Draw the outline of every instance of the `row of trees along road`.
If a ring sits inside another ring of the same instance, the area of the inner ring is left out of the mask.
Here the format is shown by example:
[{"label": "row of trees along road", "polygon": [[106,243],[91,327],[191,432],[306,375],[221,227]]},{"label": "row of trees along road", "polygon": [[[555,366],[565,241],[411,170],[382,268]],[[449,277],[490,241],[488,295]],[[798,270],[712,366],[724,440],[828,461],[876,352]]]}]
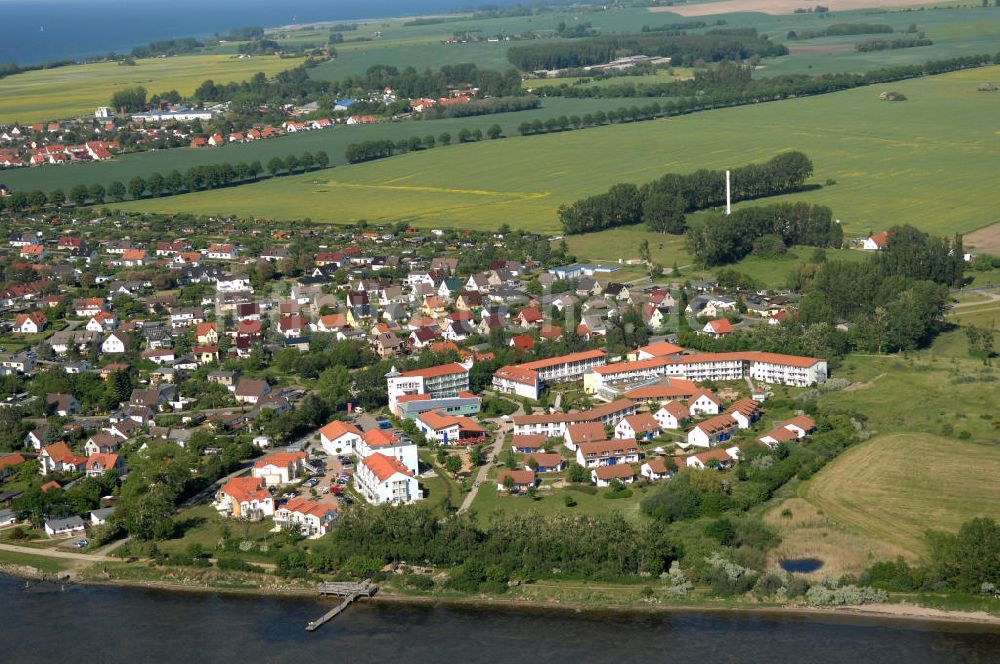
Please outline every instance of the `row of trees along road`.
[{"label": "row of trees along road", "polygon": [[[687,226],[686,213],[723,204],[725,200],[725,172],[701,169],[687,175],[669,174],[641,186],[629,183],[616,184],[605,193],[588,197],[559,208],[559,216],[565,233],[572,234],[591,232],[619,226],[645,222],[651,231],[679,234],[684,232]],[[782,153],[762,164],[751,164],[731,170],[732,201],[748,200],[792,192],[800,189],[813,172],[813,165],[807,156],[797,150]]]}]

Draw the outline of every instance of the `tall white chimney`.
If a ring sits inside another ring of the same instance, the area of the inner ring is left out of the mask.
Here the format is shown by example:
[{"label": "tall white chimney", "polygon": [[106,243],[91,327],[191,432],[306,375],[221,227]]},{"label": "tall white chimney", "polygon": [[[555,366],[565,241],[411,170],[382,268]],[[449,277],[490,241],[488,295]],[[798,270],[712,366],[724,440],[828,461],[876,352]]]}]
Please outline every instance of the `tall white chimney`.
[{"label": "tall white chimney", "polygon": [[727,216],[731,214],[731,174],[729,170],[726,170],[726,214]]}]

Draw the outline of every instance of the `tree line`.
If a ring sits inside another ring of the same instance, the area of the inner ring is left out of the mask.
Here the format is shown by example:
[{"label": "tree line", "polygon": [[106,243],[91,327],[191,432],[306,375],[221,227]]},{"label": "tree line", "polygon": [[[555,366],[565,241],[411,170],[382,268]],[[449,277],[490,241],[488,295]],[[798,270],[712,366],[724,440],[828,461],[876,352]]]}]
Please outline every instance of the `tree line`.
[{"label": "tree line", "polygon": [[534,95],[518,95],[520,96],[498,97],[445,106],[437,105],[422,112],[419,117],[424,119],[458,118],[535,109],[541,107],[541,99]]},{"label": "tree line", "polygon": [[[616,184],[603,194],[594,195],[560,207],[558,213],[565,233],[572,234],[591,232],[618,226],[645,222],[651,231],[681,234],[686,228],[686,213],[719,205],[725,202],[725,172],[701,169],[688,175],[669,174],[639,187],[629,183]],[[778,155],[764,164],[751,164],[731,170],[732,200],[747,200],[791,192],[800,188],[813,171],[812,163],[802,152],[790,151]]]},{"label": "tree line", "polygon": [[[357,163],[389,157],[394,155],[430,149],[439,146],[446,146],[452,143],[452,135],[448,132],[443,132],[436,138],[430,134],[423,137],[415,136],[395,142],[389,139],[373,140],[349,144],[345,151],[345,158],[348,163]],[[484,132],[480,129],[462,128],[456,136],[459,143],[477,142],[484,139],[493,140],[504,137],[502,129],[499,125],[493,124]]]},{"label": "tree line", "polygon": [[894,32],[892,26],[885,24],[841,23],[832,25],[820,30],[790,30],[787,35],[788,40],[806,40],[823,37],[874,34],[890,34]]},{"label": "tree line", "polygon": [[572,68],[607,63],[618,57],[639,54],[671,58],[674,65],[690,66],[696,61],[716,62],[744,60],[754,56],[769,57],[787,55],[787,47],[770,42],[765,36],[745,34],[675,34],[648,32],[640,34],[604,36],[554,43],[543,43],[508,48],[508,60],[522,71]]},{"label": "tree line", "polygon": [[857,52],[870,52],[884,50],[890,50],[926,46],[933,45],[933,41],[929,39],[921,37],[906,37],[908,38],[885,39],[872,39],[859,42],[854,45]]},{"label": "tree line", "polygon": [[[47,205],[58,207],[70,201],[78,206],[88,204],[102,204],[107,201],[122,202],[128,197],[137,200],[147,196],[154,197],[170,196],[255,182],[265,171],[265,166],[259,161],[234,164],[226,163],[192,166],[184,172],[175,169],[164,175],[156,171],[145,177],[135,176],[127,182],[113,181],[106,186],[99,183],[90,185],[78,184],[66,192],[59,188],[51,191],[14,192],[8,197],[0,199],[0,210],[22,211],[41,208]],[[272,177],[295,174],[329,167],[330,161],[326,152],[321,151],[314,154],[309,152],[284,158],[274,157],[266,163],[266,172]]]},{"label": "tree line", "polygon": [[921,64],[891,66],[862,73],[836,73],[817,75],[784,75],[758,79],[752,79],[752,71],[748,66],[724,62],[712,69],[696,72],[695,79],[662,83],[639,83],[629,80],[599,85],[573,85],[549,86],[536,92],[542,96],[561,96],[575,98],[634,97],[663,97],[664,115],[673,115],[708,109],[820,94],[995,64],[1000,64],[1000,52],[993,54],[980,54],[926,62]]},{"label": "tree line", "polygon": [[713,214],[690,226],[686,233],[686,243],[697,263],[707,268],[737,262],[756,249],[760,254],[762,246],[770,246],[775,242],[780,243],[782,249],[772,253],[781,253],[784,247],[797,244],[810,246],[839,248],[843,241],[842,227],[833,220],[830,208],[801,202],[744,208],[734,211],[731,215]]}]

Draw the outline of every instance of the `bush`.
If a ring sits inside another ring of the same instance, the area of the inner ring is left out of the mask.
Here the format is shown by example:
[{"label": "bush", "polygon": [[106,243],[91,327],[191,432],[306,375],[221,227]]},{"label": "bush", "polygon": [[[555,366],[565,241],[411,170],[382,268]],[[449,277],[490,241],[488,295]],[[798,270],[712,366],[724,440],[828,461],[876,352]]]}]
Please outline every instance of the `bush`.
[{"label": "bush", "polygon": [[816,606],[838,606],[859,605],[871,603],[881,603],[888,601],[888,593],[884,590],[868,587],[861,587],[850,585],[831,589],[821,585],[813,585],[806,593],[807,602]]}]

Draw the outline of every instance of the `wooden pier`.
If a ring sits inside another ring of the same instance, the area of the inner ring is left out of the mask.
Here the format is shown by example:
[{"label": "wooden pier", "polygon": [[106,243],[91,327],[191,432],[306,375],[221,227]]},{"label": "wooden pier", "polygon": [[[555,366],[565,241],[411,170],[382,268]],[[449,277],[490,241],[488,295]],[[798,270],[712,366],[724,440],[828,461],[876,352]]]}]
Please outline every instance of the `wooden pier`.
[{"label": "wooden pier", "polygon": [[362,596],[370,597],[376,593],[378,588],[367,580],[361,583],[343,582],[331,582],[320,584],[317,589],[320,596],[339,596],[343,598],[338,604],[318,619],[307,623],[306,631],[314,631],[344,611],[349,605]]}]

